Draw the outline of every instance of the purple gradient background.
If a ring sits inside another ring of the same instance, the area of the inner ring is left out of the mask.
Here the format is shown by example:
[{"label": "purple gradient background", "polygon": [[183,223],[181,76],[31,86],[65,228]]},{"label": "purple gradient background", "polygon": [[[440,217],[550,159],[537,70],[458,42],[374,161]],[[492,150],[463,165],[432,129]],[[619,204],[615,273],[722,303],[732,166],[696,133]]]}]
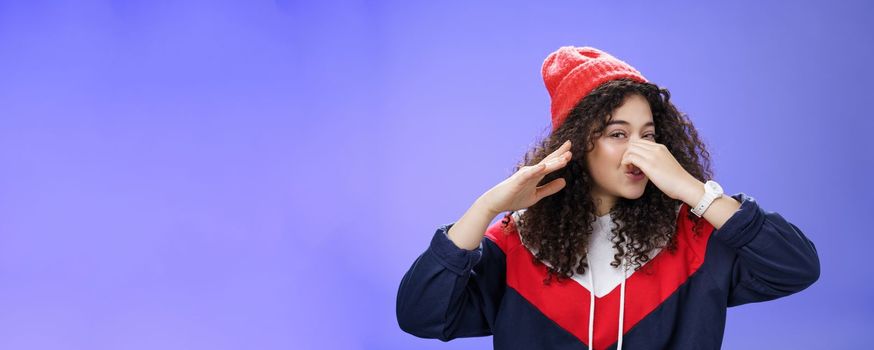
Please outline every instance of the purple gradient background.
[{"label": "purple gradient background", "polygon": [[676,104],[692,118],[713,154],[716,177],[730,193],[745,192],[797,225],[816,243],[822,263],[821,279],[807,290],[787,298],[729,309],[724,349],[805,348],[854,349],[874,343],[874,279],[870,268],[871,158],[873,126],[869,105],[874,68],[872,2],[782,2],[734,1],[722,4],[564,1],[545,2],[201,1],[39,1],[0,1],[0,349],[491,349],[491,337],[442,341],[418,339],[399,330],[395,317],[395,295],[402,275],[425,248],[437,225],[457,220],[477,196],[507,176],[528,147],[548,130],[549,101],[539,73],[545,55],[562,45],[595,45],[631,63],[651,80],[670,89]]}]

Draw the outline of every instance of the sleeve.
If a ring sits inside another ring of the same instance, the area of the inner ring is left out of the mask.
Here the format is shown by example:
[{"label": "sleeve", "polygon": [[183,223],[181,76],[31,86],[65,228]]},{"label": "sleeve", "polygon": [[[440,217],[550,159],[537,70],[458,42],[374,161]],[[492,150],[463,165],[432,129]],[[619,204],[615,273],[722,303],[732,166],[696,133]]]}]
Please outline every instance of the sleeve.
[{"label": "sleeve", "polygon": [[740,207],[721,228],[712,234],[736,252],[731,268],[728,301],[728,307],[749,303],[772,300],[804,290],[818,280],[820,273],[820,264],[815,245],[804,234],[799,228],[785,219],[778,213],[763,210],[754,198],[742,192],[731,196],[741,203]]},{"label": "sleeve", "polygon": [[[398,290],[396,305],[397,318],[401,329],[408,333],[423,338],[434,338],[446,341],[462,337],[471,337],[492,335],[491,331],[505,287],[506,266],[504,254],[496,244],[486,237],[475,250],[469,250],[458,247],[448,238],[447,233],[454,223],[441,226],[432,237],[429,247],[418,257],[403,277]],[[500,220],[489,228],[491,229],[500,224]]]}]

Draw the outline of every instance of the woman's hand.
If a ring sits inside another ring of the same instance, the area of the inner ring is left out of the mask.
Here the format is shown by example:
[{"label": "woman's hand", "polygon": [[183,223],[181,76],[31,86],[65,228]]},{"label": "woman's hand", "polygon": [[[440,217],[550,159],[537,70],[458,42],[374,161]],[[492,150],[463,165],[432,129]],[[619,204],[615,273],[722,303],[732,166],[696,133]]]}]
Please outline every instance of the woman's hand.
[{"label": "woman's hand", "polygon": [[646,139],[633,139],[629,141],[629,146],[622,158],[621,165],[629,169],[632,165],[638,167],[656,187],[673,199],[680,199],[688,190],[693,183],[701,183],[687,172],[664,145]]},{"label": "woman's hand", "polygon": [[480,199],[486,207],[494,213],[517,210],[531,206],[543,198],[558,192],[566,185],[564,178],[559,178],[541,186],[536,186],[546,175],[565,166],[572,157],[570,139],[557,149],[537,164],[520,168],[517,172],[483,194]]}]

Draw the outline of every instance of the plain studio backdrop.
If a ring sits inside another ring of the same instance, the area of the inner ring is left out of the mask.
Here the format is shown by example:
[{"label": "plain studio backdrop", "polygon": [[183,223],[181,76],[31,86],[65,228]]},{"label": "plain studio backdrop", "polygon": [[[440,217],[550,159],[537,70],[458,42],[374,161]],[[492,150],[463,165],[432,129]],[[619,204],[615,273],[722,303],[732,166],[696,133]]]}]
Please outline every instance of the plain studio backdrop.
[{"label": "plain studio backdrop", "polygon": [[539,72],[545,55],[564,45],[599,47],[632,64],[654,82],[670,89],[676,105],[690,116],[713,154],[715,177],[729,193],[745,192],[798,226],[816,244],[822,264],[821,279],[810,288],[786,298],[729,309],[724,349],[810,348],[855,349],[874,342],[874,280],[871,276],[872,120],[870,98],[874,74],[874,5],[866,1],[703,2],[565,1],[489,2],[447,1],[171,1],[167,0],[63,1],[0,1],[0,349],[485,349],[492,345],[489,337],[442,342],[417,338],[401,331],[395,318],[395,297],[401,277],[427,245],[437,226],[457,220],[477,196],[510,175],[515,162],[549,127],[549,99]]}]

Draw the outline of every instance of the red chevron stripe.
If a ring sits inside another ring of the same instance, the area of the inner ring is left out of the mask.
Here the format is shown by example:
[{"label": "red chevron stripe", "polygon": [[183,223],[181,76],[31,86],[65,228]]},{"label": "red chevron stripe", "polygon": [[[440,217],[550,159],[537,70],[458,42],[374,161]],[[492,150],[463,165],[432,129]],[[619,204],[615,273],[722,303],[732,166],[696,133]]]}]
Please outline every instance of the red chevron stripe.
[{"label": "red chevron stripe", "polygon": [[[505,236],[498,221],[487,230],[486,236],[493,241],[505,252],[507,264],[507,285],[517,291],[550,319],[575,336],[585,345],[588,341],[589,291],[574,280],[555,281],[549,286],[541,284],[547,273],[547,268],[543,263],[532,263],[533,255],[521,243],[512,219]],[[673,254],[664,249],[626,281],[626,296],[624,334],[663,302],[699,268],[705,255],[707,242],[714,228],[705,220],[701,220],[698,237],[693,235],[692,228],[693,222],[685,216],[688,210],[685,202],[681,207],[677,228],[678,250]],[[602,298],[596,296],[594,337],[595,349],[604,349],[616,343],[620,295],[620,287],[618,286]]]}]

